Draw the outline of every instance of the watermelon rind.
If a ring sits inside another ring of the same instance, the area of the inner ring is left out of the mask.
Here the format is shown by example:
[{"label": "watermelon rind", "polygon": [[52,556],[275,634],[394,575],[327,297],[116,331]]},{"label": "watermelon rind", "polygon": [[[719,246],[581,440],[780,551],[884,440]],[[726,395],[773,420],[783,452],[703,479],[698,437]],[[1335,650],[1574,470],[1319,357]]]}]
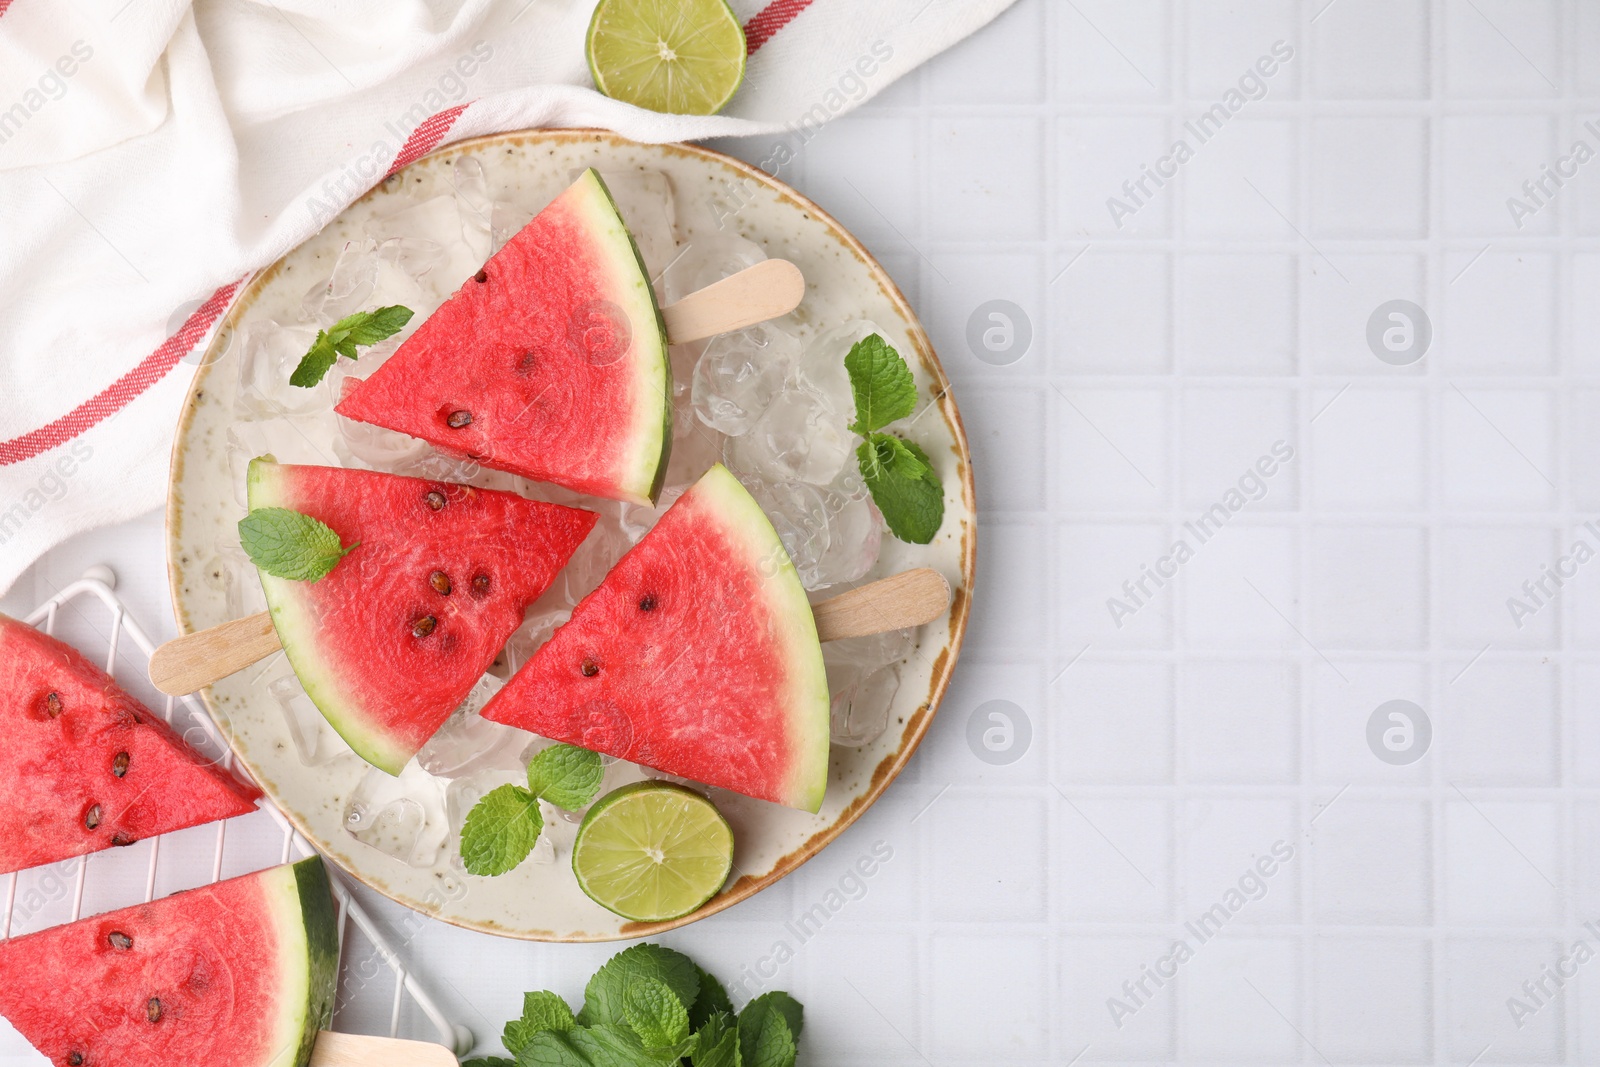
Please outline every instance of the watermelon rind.
[{"label": "watermelon rind", "polygon": [[303,1067],[309,1061],[318,1033],[330,1025],[335,1004],[339,956],[338,925],[330,878],[323,860],[315,857],[261,873],[281,932],[279,962],[283,982],[277,1041],[272,1045],[282,1053],[262,1067]]},{"label": "watermelon rind", "polygon": [[653,414],[644,403],[637,412],[636,453],[624,466],[630,472],[621,487],[633,503],[654,506],[664,485],[673,439],[672,374],[665,322],[643,256],[610,191],[598,171],[590,167],[578,181],[592,184],[594,192],[605,201],[592,200],[590,218],[596,232],[604,234],[619,249],[624,239],[638,273],[619,271],[613,281],[617,295],[632,292],[633,305],[624,307],[630,322],[653,321],[659,341],[659,359],[640,358],[638,392],[641,398],[655,393],[661,397],[661,407]]},{"label": "watermelon rind", "polygon": [[785,789],[788,805],[814,813],[820,809],[828,781],[830,746],[830,694],[814,614],[800,577],[777,532],[757,501],[725,466],[716,463],[694,488],[712,503],[732,541],[743,546],[751,567],[768,570],[770,579],[763,585],[775,646],[784,650],[787,661],[790,750],[794,755]]},{"label": "watermelon rind", "polygon": [[[316,633],[317,626],[308,601],[300,595],[302,582],[280,578],[261,571],[260,579],[271,617],[285,652],[308,697],[322,711],[328,722],[363,760],[393,775],[398,775],[414,753],[382,732],[365,728],[357,717],[340,713],[340,709],[360,704],[346,689],[350,681],[341,677],[331,660],[320,655],[309,643],[296,640],[294,635]],[[270,455],[250,461],[247,476],[248,509],[284,506],[279,482],[283,469]]]}]

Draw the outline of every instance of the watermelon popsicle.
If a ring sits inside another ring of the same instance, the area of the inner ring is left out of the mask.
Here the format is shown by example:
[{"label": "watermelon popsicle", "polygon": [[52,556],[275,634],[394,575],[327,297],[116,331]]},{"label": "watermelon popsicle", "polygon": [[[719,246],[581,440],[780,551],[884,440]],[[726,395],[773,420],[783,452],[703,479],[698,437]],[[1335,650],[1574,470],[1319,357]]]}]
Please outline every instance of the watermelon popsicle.
[{"label": "watermelon popsicle", "polygon": [[266,457],[251,463],[248,480],[250,509],[285,509],[317,519],[338,535],[341,545],[356,546],[328,574],[314,582],[260,574],[274,627],[308,696],[354,750],[375,767],[396,775],[462,701],[596,522],[592,512],[526,499],[510,493],[361,470],[279,464]]},{"label": "watermelon popsicle", "polygon": [[447,452],[470,457],[483,465],[589,494],[648,505],[655,501],[665,476],[672,438],[671,378],[665,325],[638,249],[597,171],[588,170],[494,255],[409,337],[386,363],[341,399],[335,410],[343,416],[416,436]]},{"label": "watermelon popsicle", "polygon": [[0,615],[0,715],[6,722],[7,743],[0,747],[0,872],[11,872],[135,842],[146,838],[254,811],[260,793],[191,750],[162,720],[71,647],[16,620]]},{"label": "watermelon popsicle", "polygon": [[816,620],[792,563],[760,506],[726,468],[716,465],[678,500],[484,709],[484,718],[750,796],[814,812],[822,803],[828,775],[830,702]]}]

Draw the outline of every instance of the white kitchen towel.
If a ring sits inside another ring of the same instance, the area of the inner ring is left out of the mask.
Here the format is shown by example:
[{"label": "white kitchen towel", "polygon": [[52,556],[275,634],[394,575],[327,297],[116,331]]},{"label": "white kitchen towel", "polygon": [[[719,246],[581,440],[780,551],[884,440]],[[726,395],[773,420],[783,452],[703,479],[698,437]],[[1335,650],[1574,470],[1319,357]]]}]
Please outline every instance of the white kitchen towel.
[{"label": "white kitchen towel", "polygon": [[386,174],[443,144],[486,133],[530,127],[599,126],[650,143],[769,133],[822,123],[849,110],[1007,9],[1014,0],[731,0],[752,49],[746,83],[724,115],[704,118],[659,115],[609,100],[592,90],[582,44],[594,0],[84,0],[0,0],[0,594],[40,554],[74,533],[150,511],[163,500],[174,424],[193,368],[182,359],[208,334],[246,277],[290,250]]}]

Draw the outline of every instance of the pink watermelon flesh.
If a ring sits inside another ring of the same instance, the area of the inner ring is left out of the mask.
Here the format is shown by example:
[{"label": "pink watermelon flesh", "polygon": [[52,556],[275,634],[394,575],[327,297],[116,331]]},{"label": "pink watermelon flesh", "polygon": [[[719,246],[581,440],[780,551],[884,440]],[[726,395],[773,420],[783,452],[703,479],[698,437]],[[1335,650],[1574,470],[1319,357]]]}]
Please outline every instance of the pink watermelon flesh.
[{"label": "pink watermelon flesh", "polygon": [[0,716],[5,742],[0,748],[0,872],[15,871],[138,841],[149,837],[249,812],[260,794],[192,751],[163,721],[123,690],[103,671],[66,644],[0,614]]},{"label": "pink watermelon flesh", "polygon": [[319,582],[295,581],[260,575],[279,637],[308,695],[357,753],[377,767],[396,775],[462,702],[520,624],[529,605],[542,594],[595,524],[594,513],[526,499],[515,494],[367,471],[281,464],[262,458],[252,462],[248,476],[250,507],[284,507],[315,517],[337,531],[344,545],[360,544]]},{"label": "pink watermelon flesh", "polygon": [[816,812],[821,804],[828,774],[829,699],[815,622],[793,565],[759,506],[727,470],[718,464],[679,499],[482,712],[486,718],[757,798]]},{"label": "pink watermelon flesh", "polygon": [[313,858],[0,943],[0,1013],[57,1067],[186,1067],[210,1064],[234,1067],[304,1067],[317,1032],[331,1020],[337,972],[337,929],[328,875],[320,859]]},{"label": "pink watermelon flesh", "polygon": [[590,170],[520,231],[403,343],[394,355],[336,406],[340,415],[407,433],[494,468],[590,494],[640,503],[653,503],[664,479],[671,439],[671,382],[665,333],[650,282],[629,233],[598,174]]}]

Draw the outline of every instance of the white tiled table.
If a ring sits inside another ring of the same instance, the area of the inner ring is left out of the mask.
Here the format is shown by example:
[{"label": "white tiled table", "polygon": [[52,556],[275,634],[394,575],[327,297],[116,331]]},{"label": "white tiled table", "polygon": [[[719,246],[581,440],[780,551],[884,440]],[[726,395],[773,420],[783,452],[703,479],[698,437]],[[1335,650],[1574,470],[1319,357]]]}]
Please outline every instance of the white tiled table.
[{"label": "white tiled table", "polygon": [[[1519,228],[1505,202],[1580,139],[1600,152],[1600,13],[1596,0],[1025,0],[996,24],[805,144],[783,175],[835,213],[879,254],[921,311],[953,380],[973,443],[983,513],[979,593],[961,670],[923,751],[891,794],[818,859],[758,899],[669,937],[720,974],[793,990],[807,1004],[810,1063],[1600,1063],[1600,961],[1585,962],[1546,1005],[1522,989],[1581,940],[1599,954],[1600,860],[1600,562],[1589,562],[1519,628],[1506,604],[1579,539],[1600,544],[1580,523],[1599,514],[1600,160],[1588,163]],[[491,1036],[529,988],[553,987],[573,998],[609,947],[528,947],[425,923],[408,949],[467,1023]],[[158,520],[152,517],[55,551],[1,606],[17,609],[101,559],[115,563],[137,610],[168,628]],[[1431,348],[1410,366],[1381,361],[1368,343],[1368,318],[1390,300],[1413,301],[1432,324]],[[1280,40],[1294,52],[1204,143],[1186,130]],[[1015,304],[1032,344],[981,358],[967,340],[974,311],[994,299]],[[1393,699],[1422,709],[1432,741],[1380,760],[1368,720]],[[1122,190],[1183,136],[1194,154],[1136,204]],[[1238,509],[1205,538],[1186,528],[1244,478]],[[1182,538],[1192,552],[1165,580],[1125,593]],[[1293,453],[1256,480],[1246,475],[1279,442]],[[892,854],[868,880],[850,873],[875,848]],[[801,917],[840,899],[819,930]],[[726,146],[759,161],[771,145]],[[1135,208],[1116,225],[1109,196]]]}]

